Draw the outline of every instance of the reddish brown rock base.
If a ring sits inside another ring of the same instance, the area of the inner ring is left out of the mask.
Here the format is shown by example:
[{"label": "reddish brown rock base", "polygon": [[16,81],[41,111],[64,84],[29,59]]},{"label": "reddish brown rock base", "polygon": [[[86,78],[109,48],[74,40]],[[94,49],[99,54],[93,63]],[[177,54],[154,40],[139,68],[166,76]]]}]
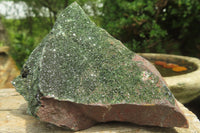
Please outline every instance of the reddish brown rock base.
[{"label": "reddish brown rock base", "polygon": [[148,125],[164,127],[188,127],[188,123],[186,119],[182,113],[177,108],[164,105],[142,105],[126,104],[104,105],[88,105],[72,103],[72,102],[54,100],[53,98],[45,98],[43,97],[41,101],[41,106],[36,114],[39,116],[40,120],[54,124],[60,127],[67,127],[75,131],[89,128],[97,123],[104,122],[114,121],[127,122],[134,123],[140,125]]}]

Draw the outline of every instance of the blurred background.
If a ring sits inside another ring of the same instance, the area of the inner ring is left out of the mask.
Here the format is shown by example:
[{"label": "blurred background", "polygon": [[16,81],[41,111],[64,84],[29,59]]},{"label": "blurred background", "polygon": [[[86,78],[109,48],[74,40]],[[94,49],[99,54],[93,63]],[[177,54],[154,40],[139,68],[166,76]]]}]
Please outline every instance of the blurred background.
[{"label": "blurred background", "polygon": [[[162,53],[182,55],[190,56],[200,58],[200,1],[196,0],[77,0],[77,1],[94,22],[99,26],[107,30],[111,35],[120,40],[132,51],[141,53],[145,52]],[[20,69],[32,51],[41,41],[44,37],[51,29],[59,12],[76,0],[0,0],[0,46],[9,46],[11,55],[14,59],[19,69]]]}]

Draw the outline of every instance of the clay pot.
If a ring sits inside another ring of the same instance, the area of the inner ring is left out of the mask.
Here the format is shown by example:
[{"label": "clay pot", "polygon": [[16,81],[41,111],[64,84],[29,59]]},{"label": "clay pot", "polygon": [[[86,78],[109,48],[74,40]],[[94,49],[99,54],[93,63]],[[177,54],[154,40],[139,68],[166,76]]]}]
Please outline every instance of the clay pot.
[{"label": "clay pot", "polygon": [[[196,58],[192,57],[182,56],[166,54],[145,53],[144,53],[140,53],[138,54],[150,61],[160,60],[173,63],[182,64],[186,66],[191,66],[195,68],[192,72],[189,72],[185,74],[166,77],[164,77],[164,78],[175,97],[182,103],[184,104],[189,102],[196,98],[200,95],[200,60]],[[161,74],[162,76],[162,73]]]}]

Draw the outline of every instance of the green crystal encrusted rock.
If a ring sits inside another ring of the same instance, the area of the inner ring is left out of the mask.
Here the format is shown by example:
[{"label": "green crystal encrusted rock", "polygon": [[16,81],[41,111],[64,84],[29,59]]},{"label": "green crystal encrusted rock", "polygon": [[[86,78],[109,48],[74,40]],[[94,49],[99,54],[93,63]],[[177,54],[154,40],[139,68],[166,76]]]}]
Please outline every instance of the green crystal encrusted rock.
[{"label": "green crystal encrusted rock", "polygon": [[13,84],[18,92],[28,101],[28,113],[39,118],[40,120],[54,124],[58,126],[62,126],[68,127],[73,130],[78,130],[85,129],[99,122],[116,121],[124,121],[144,125],[151,125],[165,127],[171,127],[175,126],[184,127],[188,126],[187,121],[179,109],[175,101],[174,97],[171,93],[162,77],[152,64],[143,58],[126,48],[122,43],[111,36],[104,30],[95,25],[84,12],[77,3],[73,3],[67,8],[61,12],[53,28],[49,33],[30,55],[22,70],[21,75],[14,80]]},{"label": "green crystal encrusted rock", "polygon": [[150,104],[159,101],[160,99],[168,101],[174,106],[174,98],[173,96],[167,87],[163,82],[160,83],[159,77],[147,69],[138,66],[137,64],[143,62],[137,61],[133,61],[135,54],[124,46],[122,43],[111,36],[104,30],[95,25],[84,12],[77,3],[74,3],[61,12],[53,28],[49,33],[32,53],[24,65],[20,76],[15,79],[13,83],[19,93],[23,95],[28,102],[30,114],[35,115],[36,109],[40,104],[39,100],[41,96],[47,96],[58,100],[76,102],[74,103],[93,104],[97,103],[108,104],[126,103],[135,104],[146,103]]}]

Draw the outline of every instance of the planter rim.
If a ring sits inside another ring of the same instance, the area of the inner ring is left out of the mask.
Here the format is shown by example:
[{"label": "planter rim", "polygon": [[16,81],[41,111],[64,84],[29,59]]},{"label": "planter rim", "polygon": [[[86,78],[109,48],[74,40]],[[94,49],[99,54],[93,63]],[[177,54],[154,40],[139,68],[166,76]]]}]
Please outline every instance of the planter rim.
[{"label": "planter rim", "polygon": [[[171,78],[176,78],[187,77],[194,76],[194,74],[200,74],[200,60],[198,58],[186,56],[178,55],[169,54],[155,53],[136,53],[139,54],[141,56],[145,55],[151,57],[149,56],[155,57],[153,56],[158,57],[160,55],[163,57],[167,57],[168,59],[170,58],[174,58],[179,59],[186,60],[190,63],[192,63],[196,65],[196,70],[192,71],[192,72],[180,75],[174,76],[168,76]],[[164,77],[165,79],[169,77]]]},{"label": "planter rim", "polygon": [[168,54],[150,53],[139,53],[137,54],[145,58],[145,56],[150,58],[165,59],[170,60],[170,58],[173,59],[177,59],[184,60],[195,65],[196,69],[196,70],[193,71],[185,74],[174,76],[163,77],[164,79],[175,96],[180,102],[184,104],[189,102],[193,100],[199,96],[200,94],[200,59],[193,57],[184,56]]}]

